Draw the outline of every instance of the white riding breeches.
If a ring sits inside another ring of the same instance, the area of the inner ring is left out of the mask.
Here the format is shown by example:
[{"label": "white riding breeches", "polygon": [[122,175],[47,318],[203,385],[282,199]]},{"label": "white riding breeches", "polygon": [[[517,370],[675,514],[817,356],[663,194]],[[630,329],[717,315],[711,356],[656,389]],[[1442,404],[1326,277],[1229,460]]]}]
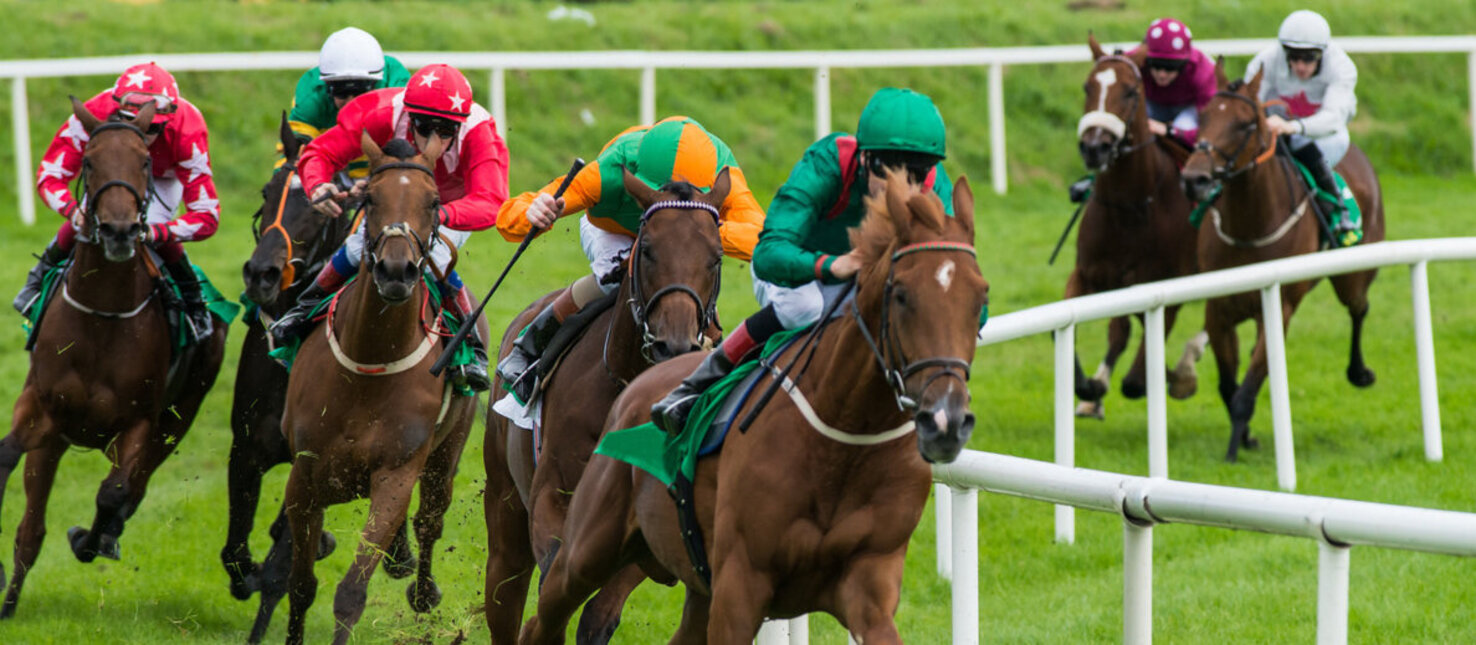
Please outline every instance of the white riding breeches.
[{"label": "white riding breeches", "polygon": [[611,232],[594,225],[587,217],[581,217],[579,228],[581,244],[601,290],[606,294],[614,292],[619,286],[619,282],[607,280],[610,275],[621,268],[625,252],[633,246],[635,239],[628,235]]},{"label": "white riding breeches", "polygon": [[1316,144],[1322,155],[1329,165],[1335,167],[1347,153],[1350,145],[1350,137],[1348,129],[1344,128],[1328,136],[1314,139],[1301,135],[1290,135],[1292,149],[1298,149],[1310,142]]},{"label": "white riding breeches", "polygon": [[[456,230],[443,226],[439,229],[440,237],[432,243],[430,258],[438,273],[444,274],[452,256],[451,249],[446,246],[446,240],[450,241],[456,249],[460,249],[470,236],[471,232]],[[360,265],[366,240],[366,224],[361,223],[359,228],[345,240],[344,249],[352,267],[356,267]]]},{"label": "white riding breeches", "polygon": [[818,321],[827,305],[845,290],[845,283],[833,284],[824,284],[817,280],[797,287],[786,287],[762,280],[754,274],[753,279],[754,294],[761,307],[772,305],[781,324],[787,330],[797,329]]}]

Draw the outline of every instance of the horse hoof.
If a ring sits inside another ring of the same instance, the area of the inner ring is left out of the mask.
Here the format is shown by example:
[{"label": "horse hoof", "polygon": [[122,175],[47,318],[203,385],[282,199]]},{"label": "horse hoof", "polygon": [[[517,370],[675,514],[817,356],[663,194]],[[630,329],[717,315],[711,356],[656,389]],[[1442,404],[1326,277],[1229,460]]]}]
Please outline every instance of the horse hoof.
[{"label": "horse hoof", "polygon": [[387,554],[383,560],[383,569],[387,575],[394,579],[402,579],[411,575],[416,572],[418,565],[417,559],[412,555],[400,560],[396,560],[389,556],[393,554]]},{"label": "horse hoof", "polygon": [[320,534],[318,550],[316,560],[320,561],[331,555],[336,550],[336,540],[331,533],[325,531]]},{"label": "horse hoof", "polygon": [[1169,387],[1168,392],[1170,397],[1179,400],[1185,400],[1197,393],[1197,377],[1182,378],[1171,374],[1169,381]]},{"label": "horse hoof", "polygon": [[232,596],[238,600],[247,600],[260,589],[259,568],[257,564],[248,560],[243,562],[232,562],[225,565],[229,579],[229,589]]},{"label": "horse hoof", "polygon": [[1347,372],[1347,377],[1350,383],[1359,388],[1365,388],[1374,384],[1376,380],[1376,375],[1372,370],[1365,367],[1360,370],[1349,368]]},{"label": "horse hoof", "polygon": [[406,595],[410,607],[417,613],[426,613],[440,604],[442,595],[438,585],[433,581],[422,584],[418,580],[407,587]]},{"label": "horse hoof", "polygon": [[1084,383],[1076,388],[1076,394],[1079,399],[1092,400],[1099,400],[1107,393],[1108,389],[1107,383],[1093,379],[1089,379]]},{"label": "horse hoof", "polygon": [[1145,383],[1136,381],[1130,381],[1125,379],[1121,384],[1121,391],[1124,397],[1135,400],[1144,397],[1146,393],[1146,387]]},{"label": "horse hoof", "polygon": [[98,556],[117,561],[120,560],[120,549],[116,536],[105,535],[100,538]]},{"label": "horse hoof", "polygon": [[92,562],[98,554],[95,550],[91,550],[85,549],[83,545],[89,535],[89,531],[79,526],[74,526],[67,530],[67,538],[76,558],[81,562],[86,563]]},{"label": "horse hoof", "polygon": [[1097,400],[1095,401],[1084,401],[1080,402],[1075,411],[1075,415],[1080,418],[1094,418],[1100,420],[1105,420],[1105,407],[1102,401]]},{"label": "horse hoof", "polygon": [[1249,450],[1257,450],[1260,446],[1259,440],[1253,437],[1247,436],[1242,443],[1242,448]]}]

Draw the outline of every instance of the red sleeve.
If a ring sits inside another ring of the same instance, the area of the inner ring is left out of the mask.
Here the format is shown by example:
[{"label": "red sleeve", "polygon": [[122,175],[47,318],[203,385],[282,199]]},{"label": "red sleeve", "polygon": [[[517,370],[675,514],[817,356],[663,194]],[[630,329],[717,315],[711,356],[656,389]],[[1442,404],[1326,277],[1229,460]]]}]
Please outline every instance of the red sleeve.
[{"label": "red sleeve", "polygon": [[[345,105],[339,112],[337,124],[323,132],[309,143],[302,153],[298,165],[303,187],[310,193],[317,185],[330,181],[335,173],[346,168],[351,161],[363,155],[361,136],[378,103],[375,91],[361,96]],[[379,137],[377,132],[371,131],[371,136],[381,145],[388,141],[389,136]]]},{"label": "red sleeve", "polygon": [[219,224],[219,199],[213,180],[213,172],[209,155],[208,129],[202,115],[193,105],[181,100],[178,113],[168,124],[163,137],[172,143],[172,155],[175,160],[174,173],[183,186],[182,200],[186,212],[172,220],[167,227],[170,239],[186,242],[207,239],[215,233]]},{"label": "red sleeve", "polygon": [[465,231],[480,231],[495,225],[499,208],[508,199],[508,153],[506,145],[494,128],[492,120],[488,120],[475,126],[462,141],[460,168],[465,188],[464,196],[444,205],[444,224],[450,228]]},{"label": "red sleeve", "polygon": [[[70,192],[69,184],[74,181],[82,163],[82,155],[90,137],[74,114],[60,127],[41,159],[41,164],[37,171],[37,189],[44,203],[49,207],[65,216],[69,216],[77,206],[76,198]],[[113,108],[111,96],[105,91],[88,100],[84,105],[92,114],[100,119],[105,119]]]}]

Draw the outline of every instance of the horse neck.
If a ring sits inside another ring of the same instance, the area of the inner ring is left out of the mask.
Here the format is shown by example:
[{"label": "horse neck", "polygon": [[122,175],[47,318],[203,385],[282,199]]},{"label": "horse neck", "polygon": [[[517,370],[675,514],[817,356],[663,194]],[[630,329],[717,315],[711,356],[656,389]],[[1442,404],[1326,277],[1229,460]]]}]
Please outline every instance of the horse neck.
[{"label": "horse neck", "polygon": [[[1153,136],[1146,126],[1144,118],[1135,117],[1131,126],[1131,146],[1142,146],[1125,156],[1117,159],[1100,174],[1095,184],[1098,198],[1115,206],[1134,205],[1133,211],[1149,197],[1155,195],[1162,186],[1164,171],[1173,165],[1167,154],[1158,148],[1157,143],[1152,141]],[[1115,213],[1123,208],[1111,208]]]},{"label": "horse neck", "polygon": [[409,301],[397,306],[390,305],[380,296],[372,278],[372,271],[365,267],[358,273],[363,279],[355,280],[340,295],[334,315],[334,331],[345,354],[354,361],[371,364],[393,362],[410,354],[425,337],[421,326],[421,310],[425,286],[423,281],[418,281]]},{"label": "horse neck", "polygon": [[66,277],[66,284],[69,294],[90,308],[101,311],[116,312],[129,311],[140,305],[148,296],[153,287],[153,282],[142,256],[147,251],[140,246],[132,259],[125,262],[113,262],[107,259],[100,244],[79,243],[75,248],[71,266]]},{"label": "horse neck", "polygon": [[1302,198],[1302,192],[1291,182],[1282,157],[1274,155],[1267,161],[1259,164],[1239,176],[1226,181],[1220,211],[1230,215],[1223,218],[1222,228],[1226,234],[1237,238],[1250,239],[1262,236],[1271,232],[1292,214],[1298,200]]},{"label": "horse neck", "polygon": [[814,357],[811,362],[802,357],[796,365],[812,363],[807,379],[797,379],[820,419],[835,427],[854,434],[872,434],[894,429],[908,420],[908,414],[897,407],[895,394],[873,355],[860,325],[865,324],[866,330],[877,343],[885,343],[881,335],[880,295],[867,294],[858,294],[853,302],[842,307],[861,307],[862,324],[854,315],[847,314],[831,323],[829,329],[823,330],[816,344]]},{"label": "horse neck", "polygon": [[[608,372],[617,379],[623,382],[628,382],[652,365],[641,350],[643,342],[643,332],[632,305],[634,276],[632,271],[627,271],[621,283],[615,304],[611,313],[604,352],[604,359]],[[645,303],[634,303],[639,306]]]}]

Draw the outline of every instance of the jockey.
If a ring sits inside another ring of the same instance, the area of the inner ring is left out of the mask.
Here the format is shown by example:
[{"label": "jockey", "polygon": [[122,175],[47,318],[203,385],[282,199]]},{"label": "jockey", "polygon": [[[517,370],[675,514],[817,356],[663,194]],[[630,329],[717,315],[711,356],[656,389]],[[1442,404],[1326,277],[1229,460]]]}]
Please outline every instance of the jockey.
[{"label": "jockey", "polygon": [[593,271],[564,290],[529,323],[508,356],[498,365],[498,372],[520,402],[527,403],[532,393],[533,379],[526,377],[564,320],[598,298],[619,288],[618,272],[640,226],[643,210],[623,188],[623,167],[654,189],[680,179],[702,189],[710,189],[718,173],[727,166],[732,187],[719,212],[721,241],[726,256],[750,262],[765,215],[755,199],[729,147],[692,118],[674,115],[650,126],[633,126],[607,142],[596,160],[578,173],[563,197],[556,200],[551,195],[564,178],[559,176],[539,191],[525,193],[503,203],[497,218],[497,228],[508,241],[520,241],[534,229],[548,229],[558,217],[586,212],[580,223],[580,239]]},{"label": "jockey", "polygon": [[[431,260],[439,274],[445,275],[441,287],[446,308],[464,320],[472,311],[471,298],[455,271],[445,272],[451,257],[446,238],[459,248],[473,232],[494,226],[497,211],[507,196],[508,151],[489,113],[472,99],[472,88],[458,69],[438,63],[420,69],[411,78],[407,87],[373,90],[350,101],[340,111],[337,124],[323,132],[306,147],[299,161],[300,176],[316,209],[333,217],[342,214],[338,201],[348,195],[331,182],[332,176],[362,154],[361,138],[366,132],[381,148],[392,139],[404,139],[422,151],[434,137],[448,143],[433,169],[441,200],[442,236],[432,245]],[[308,314],[359,270],[365,242],[365,229],[360,225],[299,298],[297,305],[279,319],[270,330],[277,341],[284,344],[304,336],[312,327]],[[485,344],[476,332],[466,338],[478,356],[475,363],[454,368],[449,375],[455,382],[483,392],[490,386],[486,371]],[[353,189],[356,193],[365,189],[363,179]]]},{"label": "jockey", "polygon": [[919,191],[931,191],[941,199],[947,214],[952,215],[952,184],[943,169],[946,133],[943,120],[931,98],[909,89],[883,88],[875,93],[862,112],[855,137],[835,132],[809,146],[773,199],[751,263],[755,294],[762,308],[739,325],[678,387],[652,407],[652,421],[672,435],[679,432],[699,394],[726,375],[750,352],[781,330],[800,328],[818,321],[827,302],[837,297],[861,267],[848,237],[848,229],[858,225],[866,214],[865,197],[877,195],[885,186],[884,169],[906,172],[910,185]]},{"label": "jockey", "polygon": [[[410,76],[405,67],[395,58],[384,54],[379,43],[371,34],[354,27],[347,27],[331,34],[321,46],[318,66],[305,72],[298,80],[289,117],[289,127],[304,144],[335,124],[339,110],[352,99],[371,90],[405,86]],[[367,175],[367,161],[361,156],[349,165],[349,175],[357,179]]]},{"label": "jockey", "polygon": [[[151,101],[157,106],[152,122],[145,132],[145,142],[149,150],[152,185],[147,189],[146,241],[157,251],[180,291],[184,313],[196,341],[211,335],[211,321],[198,283],[181,243],[204,240],[216,232],[219,221],[219,204],[209,157],[208,129],[200,111],[181,96],[173,75],[152,62],[130,66],[111,87],[83,103],[95,117],[108,122],[134,118],[139,108]],[[67,219],[27,277],[27,282],[12,304],[24,315],[39,295],[43,276],[71,254],[88,208],[71,194],[67,182],[76,178],[83,164],[83,152],[90,137],[76,116],[69,117],[43,155],[36,185],[44,202]],[[175,212],[182,201],[187,212],[176,219]]]},{"label": "jockey", "polygon": [[[1282,99],[1287,105],[1286,116],[1272,115],[1267,117],[1267,126],[1278,135],[1289,135],[1293,154],[1311,173],[1319,189],[1330,195],[1340,196],[1332,170],[1342,159],[1350,145],[1348,123],[1356,112],[1357,67],[1342,48],[1331,42],[1330,26],[1322,16],[1310,10],[1299,10],[1290,14],[1281,24],[1278,34],[1279,44],[1261,52],[1249,63],[1245,77],[1248,83],[1259,72],[1264,72],[1258,100]],[[1353,221],[1339,199],[1332,207],[1330,222],[1335,242],[1341,247],[1359,240],[1359,223]]]},{"label": "jockey", "polygon": [[1151,133],[1160,136],[1171,136],[1192,148],[1196,141],[1198,126],[1198,111],[1208,103],[1217,91],[1214,62],[1192,45],[1192,37],[1188,26],[1173,18],[1161,18],[1151,23],[1145,34],[1143,45],[1129,53],[1129,58],[1145,54],[1146,60],[1143,66],[1152,82],[1144,84]]}]

